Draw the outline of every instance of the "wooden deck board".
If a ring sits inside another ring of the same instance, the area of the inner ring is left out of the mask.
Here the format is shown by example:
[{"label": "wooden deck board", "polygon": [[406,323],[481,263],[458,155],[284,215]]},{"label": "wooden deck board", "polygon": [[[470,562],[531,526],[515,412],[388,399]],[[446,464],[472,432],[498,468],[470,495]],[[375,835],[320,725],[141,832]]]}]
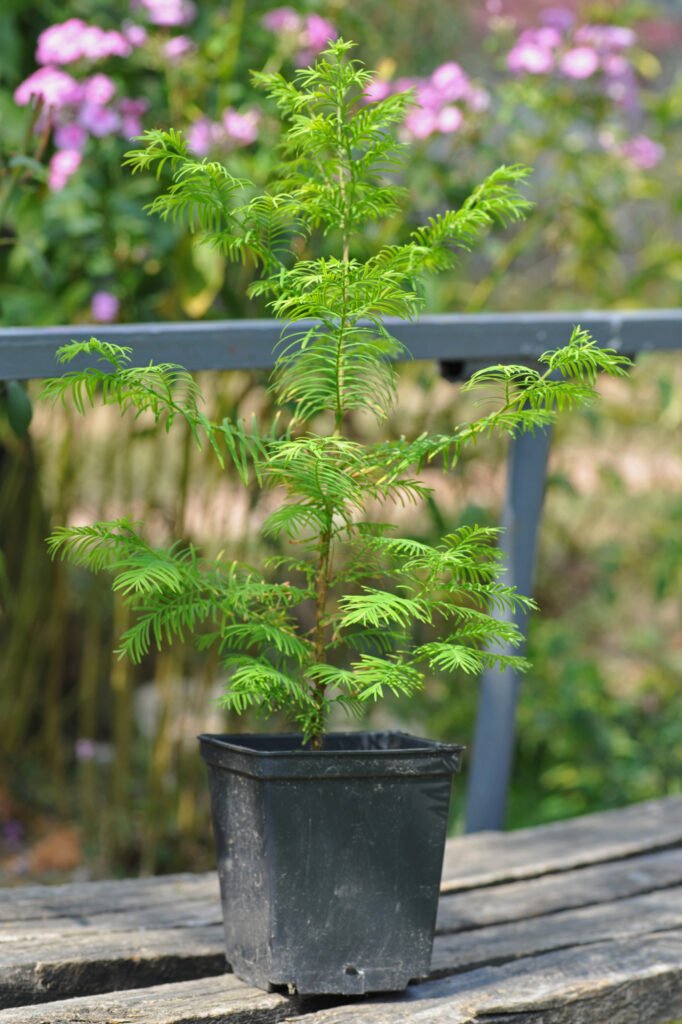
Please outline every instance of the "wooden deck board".
[{"label": "wooden deck board", "polygon": [[443,891],[457,891],[553,873],[607,861],[614,861],[648,852],[682,845],[682,797],[671,797],[664,800],[652,801],[606,812],[507,833],[499,832],[482,832],[450,842],[446,849],[443,873]]},{"label": "wooden deck board", "polygon": [[365,1001],[361,1004],[340,1006],[305,1016],[300,1024],[462,1024],[584,1024],[663,1024],[682,1014],[682,934],[662,934],[642,939],[595,944],[591,947],[565,950],[519,960],[501,967],[489,967],[412,987],[406,997]]},{"label": "wooden deck board", "polygon": [[86,997],[0,1011],[0,1024],[265,1024],[288,1019],[303,1024],[478,1024],[594,1024],[663,1024],[682,1012],[682,934],[663,933],[641,939],[598,943],[586,949],[557,951],[414,986],[404,995],[359,999],[317,1011],[315,999],[304,1003],[282,995],[259,992],[229,975],[93,997]]},{"label": "wooden deck board", "polygon": [[263,1024],[297,1018],[304,1024],[408,1024],[503,1024],[558,1024],[608,1020],[610,1024],[660,1024],[682,1015],[682,797],[506,835],[495,833],[454,839],[448,844],[431,979],[397,997],[368,999],[333,1005],[258,992],[226,973],[217,880],[214,874],[3,890],[0,902],[0,1024]]}]

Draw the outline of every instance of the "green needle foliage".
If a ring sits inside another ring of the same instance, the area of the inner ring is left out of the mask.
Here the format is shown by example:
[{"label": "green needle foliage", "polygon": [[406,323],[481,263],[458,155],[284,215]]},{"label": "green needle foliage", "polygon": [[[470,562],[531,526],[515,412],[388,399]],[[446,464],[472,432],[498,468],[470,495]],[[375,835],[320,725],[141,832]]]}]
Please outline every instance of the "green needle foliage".
[{"label": "green needle foliage", "polygon": [[[421,688],[428,670],[478,672],[491,665],[525,667],[523,658],[503,652],[521,641],[509,613],[534,604],[504,583],[494,529],[463,526],[434,546],[395,536],[394,528],[371,517],[378,505],[420,503],[428,493],[418,471],[431,462],[452,468],[464,446],[493,431],[512,435],[546,426],[558,412],[592,399],[597,372],[623,374],[626,361],[576,328],[567,346],[541,356],[542,369],[498,365],[476,373],[466,387],[494,393],[494,410],[444,436],[427,436],[363,446],[343,433],[349,412],[364,409],[383,419],[395,401],[395,362],[407,353],[386,327],[386,317],[413,318],[421,308],[423,276],[448,270],[491,224],[518,220],[530,207],[518,190],[529,171],[521,166],[498,167],[458,209],[434,216],[402,245],[386,246],[365,261],[355,257],[355,241],[369,222],[396,214],[404,195],[391,176],[400,167],[401,145],[396,132],[412,99],[406,94],[367,104],[363,94],[373,76],[348,55],[352,44],[339,40],[290,83],[277,74],[254,76],[278,106],[284,126],[279,176],[262,195],[219,163],[194,158],[178,131],[148,131],[126,161],[136,171],[170,172],[170,183],[150,206],[161,218],[182,219],[232,258],[253,260],[263,271],[252,291],[266,295],[283,328],[271,385],[277,404],[289,413],[287,429],[234,422],[211,423],[199,410],[200,397],[192,378],[180,367],[164,364],[133,368],[128,350],[94,339],[62,348],[65,362],[82,353],[97,354],[103,367],[69,373],[46,384],[51,399],[72,400],[80,411],[97,401],[151,414],[168,428],[179,415],[188,423],[198,443],[209,443],[222,463],[231,459],[243,480],[281,489],[285,498],[264,524],[265,535],[282,540],[285,553],[271,560],[271,568],[286,568],[287,582],[271,582],[249,566],[204,558],[193,546],[153,549],[129,519],[55,530],[49,543],[53,554],[113,575],[113,585],[135,612],[134,623],[121,638],[120,652],[138,661],[154,646],[190,638],[201,647],[216,644],[227,676],[223,705],[239,713],[251,708],[288,711],[312,746],[319,749],[332,703],[355,715],[388,692],[406,696]],[[317,231],[327,234],[338,255],[311,260],[294,257],[295,241]],[[439,639],[413,646],[409,636],[414,622],[432,625]],[[301,628],[301,605],[313,610],[313,628]]]}]

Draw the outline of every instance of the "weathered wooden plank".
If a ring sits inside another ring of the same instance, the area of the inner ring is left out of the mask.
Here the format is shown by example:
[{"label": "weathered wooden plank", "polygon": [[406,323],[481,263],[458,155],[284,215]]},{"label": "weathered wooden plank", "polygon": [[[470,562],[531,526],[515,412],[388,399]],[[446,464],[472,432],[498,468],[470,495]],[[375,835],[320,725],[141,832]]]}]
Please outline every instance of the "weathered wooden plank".
[{"label": "weathered wooden plank", "polygon": [[678,887],[627,899],[488,927],[466,932],[446,934],[436,938],[431,966],[433,975],[444,975],[488,964],[495,964],[556,949],[585,946],[598,941],[677,929],[682,933],[682,888]]},{"label": "weathered wooden plank", "polygon": [[669,797],[623,808],[508,833],[482,832],[451,841],[446,848],[443,875],[443,891],[455,891],[537,876],[682,845],[682,797]]},{"label": "weathered wooden plank", "polygon": [[23,940],[35,935],[47,938],[90,929],[93,933],[107,929],[114,931],[146,929],[156,930],[168,928],[200,928],[210,925],[219,925],[223,921],[219,895],[215,892],[212,896],[188,900],[173,900],[167,903],[156,901],[138,908],[119,909],[114,903],[107,912],[103,909],[98,913],[90,914],[83,909],[79,912],[62,916],[30,917],[25,921],[19,916],[13,921],[0,921],[0,943],[8,942],[15,938]]},{"label": "weathered wooden plank", "polygon": [[[513,854],[501,866],[495,842],[479,857],[478,876],[523,871],[521,856],[538,856],[547,873],[518,882],[496,884],[480,890],[462,889],[442,899],[439,926],[440,934],[434,950],[434,972],[445,974],[596,940],[682,927],[682,849],[671,847],[682,812],[682,800],[675,798],[532,830],[532,842],[525,833],[486,837],[516,844]],[[211,873],[201,876],[184,876],[4,891],[0,912],[0,1007],[153,984],[169,979],[180,980],[218,974],[225,970],[216,877]],[[658,852],[570,870],[570,861],[582,856],[581,845],[597,844],[603,856],[618,850],[619,856],[632,841],[647,847],[664,846]],[[467,851],[481,843],[480,835],[456,840],[449,847]],[[635,836],[635,814],[641,828]],[[560,842],[570,848],[562,856]]]},{"label": "weathered wooden plank", "polygon": [[53,886],[35,885],[3,890],[0,902],[0,927],[6,922],[67,918],[72,919],[89,918],[99,914],[111,913],[113,908],[121,912],[139,912],[142,917],[149,909],[153,911],[161,907],[172,909],[173,905],[187,905],[191,902],[220,901],[217,875],[213,871],[202,874],[180,874],[143,878],[66,884]]},{"label": "weathered wooden plank", "polygon": [[[217,925],[187,929],[170,927],[162,930],[128,928],[120,932],[84,927],[79,931],[41,935],[39,929],[24,937],[15,935],[1,941],[0,1007],[154,984],[166,979],[178,980],[220,973],[226,968],[222,951],[222,928]],[[682,929],[682,886],[613,902],[437,936],[431,968],[435,977],[491,964],[497,964],[554,949],[585,945],[619,936],[643,935],[660,930]]]},{"label": "weathered wooden plank", "polygon": [[662,934],[641,939],[600,943],[587,947],[554,952],[525,959],[499,967],[491,967],[410,988],[406,996],[373,999],[311,1013],[301,1018],[301,1024],[513,1024],[659,1024],[664,1024],[682,1015],[682,934]]},{"label": "weathered wooden plank", "polygon": [[601,904],[682,884],[682,847],[642,856],[524,880],[447,894],[441,897],[436,928],[441,933],[480,928],[490,925],[535,917],[563,910]]},{"label": "weathered wooden plank", "polygon": [[[35,936],[43,942],[83,931],[127,931],[140,929],[195,928],[221,924],[222,916],[216,876],[200,875],[192,885],[191,876],[140,880],[140,899],[135,899],[135,882],[125,882],[32,889],[33,896],[14,905],[11,919],[6,906],[2,906],[4,921],[0,919],[0,944],[15,940],[23,943]],[[675,849],[543,877],[446,895],[441,899],[437,928],[439,933],[467,930],[620,899],[682,884],[682,849]],[[68,897],[61,889],[70,889]]]},{"label": "weathered wooden plank", "polygon": [[682,1014],[682,934],[663,933],[642,938],[599,943],[584,948],[563,950],[526,958],[498,967],[488,967],[411,987],[406,994],[356,1000],[319,1010],[319,1001],[300,1002],[282,995],[259,993],[230,976],[179,983],[0,1011],[0,1024],[265,1024],[290,1018],[302,1024],[512,1024],[662,1024]]},{"label": "weathered wooden plank", "polygon": [[246,985],[230,974],[220,976],[123,991],[98,996],[88,996],[55,1002],[0,1011],[0,1024],[181,1024],[273,1024],[297,1013],[297,1001],[278,994],[269,994]]},{"label": "weathered wooden plank", "polygon": [[42,939],[35,934],[24,942],[13,940],[0,942],[0,1008],[100,992],[153,985],[165,981],[185,980],[225,973],[226,965],[222,945],[222,926],[208,926],[194,929],[136,930],[121,932],[98,932],[85,928],[80,934],[74,933]]}]

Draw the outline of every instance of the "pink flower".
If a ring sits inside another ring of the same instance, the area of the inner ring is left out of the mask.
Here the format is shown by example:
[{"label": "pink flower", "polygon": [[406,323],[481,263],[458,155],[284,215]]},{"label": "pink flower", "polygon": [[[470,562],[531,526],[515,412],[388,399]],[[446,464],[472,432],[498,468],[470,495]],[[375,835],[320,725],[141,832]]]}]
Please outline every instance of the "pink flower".
[{"label": "pink flower", "polygon": [[88,762],[93,762],[99,765],[106,765],[112,762],[114,755],[113,747],[110,743],[95,741],[88,738],[78,738],[74,745],[74,753],[77,761]]},{"label": "pink flower", "polygon": [[115,82],[108,76],[100,73],[92,76],[85,80],[83,84],[84,88],[83,92],[84,98],[87,103],[98,105],[103,105],[109,102],[115,94],[116,90]]},{"label": "pink flower", "polygon": [[131,98],[127,97],[122,99],[118,104],[118,110],[121,116],[121,122],[120,133],[123,138],[130,139],[138,136],[142,134],[142,117],[149,108],[149,102],[143,98]]},{"label": "pink flower", "polygon": [[550,50],[533,42],[518,42],[507,56],[507,65],[512,72],[524,72],[532,74],[545,74],[553,69],[553,55]]},{"label": "pink flower", "polygon": [[103,137],[117,132],[121,126],[121,119],[119,114],[110,108],[96,104],[84,103],[78,113],[78,123],[96,137]]},{"label": "pink flower", "polygon": [[285,6],[273,9],[265,14],[261,19],[261,23],[265,28],[274,33],[293,34],[301,32],[303,28],[303,22],[300,15],[293,9]]},{"label": "pink flower", "polygon": [[436,131],[438,127],[438,121],[437,116],[433,111],[419,108],[410,111],[405,120],[405,128],[408,136],[418,140],[426,139]]},{"label": "pink flower", "polygon": [[130,22],[126,22],[123,26],[123,34],[125,38],[131,46],[136,47],[144,45],[148,37],[147,30],[142,26],[138,24]]},{"label": "pink flower", "polygon": [[150,21],[154,24],[169,27],[178,27],[191,23],[196,16],[196,7],[192,0],[138,0],[137,6],[145,8]]},{"label": "pink flower", "polygon": [[620,152],[637,167],[642,170],[649,170],[656,166],[665,155],[665,149],[644,134],[623,142],[620,147]]},{"label": "pink flower", "polygon": [[78,738],[74,746],[74,750],[75,756],[78,761],[90,761],[95,759],[96,753],[96,743],[90,739],[84,738]]},{"label": "pink flower", "polygon": [[96,60],[114,56],[128,56],[131,51],[131,44],[122,34],[114,30],[106,31],[96,26],[89,25],[78,18],[72,18],[62,23],[51,26],[39,35],[36,57],[37,62],[44,65],[51,64],[68,64],[83,58],[92,60]]},{"label": "pink flower", "polygon": [[378,79],[374,79],[365,87],[364,94],[366,102],[378,102],[386,98],[391,92],[391,87],[389,82]]},{"label": "pink flower", "polygon": [[15,91],[14,99],[17,104],[23,106],[28,104],[33,97],[42,98],[46,106],[58,108],[71,104],[79,102],[82,95],[82,87],[72,76],[67,73],[51,67],[44,67],[37,70],[20,84]]},{"label": "pink flower", "polygon": [[195,45],[187,36],[179,35],[172,38],[165,43],[163,47],[164,56],[171,61],[180,59],[197,49]]},{"label": "pink flower", "polygon": [[132,51],[131,44],[119,31],[111,30],[104,33],[100,41],[101,53],[102,56],[116,56],[125,57],[129,56]]},{"label": "pink flower", "polygon": [[436,68],[430,76],[430,81],[434,89],[440,94],[442,102],[452,102],[463,98],[469,89],[469,78],[457,62],[449,62]]},{"label": "pink flower", "polygon": [[606,93],[613,102],[628,112],[637,112],[640,106],[639,101],[638,83],[633,69],[629,68],[627,73],[609,78],[606,87]]},{"label": "pink flower", "polygon": [[400,93],[419,87],[422,83],[419,78],[401,77],[395,81],[394,88],[395,92]]},{"label": "pink flower", "polygon": [[77,150],[73,149],[61,149],[53,155],[49,163],[48,172],[48,186],[51,191],[59,191],[64,188],[69,179],[78,169],[81,163],[82,159],[81,153]]},{"label": "pink flower", "polygon": [[36,53],[36,61],[40,64],[67,64],[79,59],[82,55],[80,38],[82,32],[87,26],[80,18],[72,18],[62,23],[53,25],[44,30],[38,37]]},{"label": "pink flower", "polygon": [[437,130],[443,133],[449,133],[457,131],[461,127],[463,120],[462,112],[456,106],[444,106],[437,116],[436,123]]},{"label": "pink flower", "polygon": [[201,118],[193,123],[187,130],[187,139],[190,150],[198,156],[206,156],[212,148],[214,143],[214,124],[207,118]]},{"label": "pink flower", "polygon": [[87,141],[88,135],[84,128],[74,123],[69,123],[65,124],[59,124],[55,127],[54,134],[54,143],[57,149],[66,149],[82,151]]},{"label": "pink flower", "polygon": [[118,104],[121,114],[141,117],[149,110],[149,102],[146,98],[140,97],[136,98],[128,97],[123,97]]},{"label": "pink flower", "polygon": [[227,137],[241,145],[248,145],[254,142],[258,136],[258,127],[261,115],[257,110],[251,110],[241,113],[229,108],[223,112],[222,121]]},{"label": "pink flower", "polygon": [[114,56],[126,57],[131,53],[132,49],[130,44],[122,34],[113,30],[106,32],[95,26],[89,26],[84,24],[79,36],[80,50],[80,56],[89,60],[99,60]]},{"label": "pink flower", "polygon": [[596,72],[599,66],[599,57],[595,50],[584,46],[580,46],[567,51],[560,59],[559,66],[562,73],[569,77],[576,79],[586,79]]},{"label": "pink flower", "polygon": [[600,24],[579,26],[575,34],[575,41],[579,44],[585,44],[601,50],[618,49],[625,49],[633,46],[636,41],[636,36],[633,30],[624,26],[601,25]]},{"label": "pink flower", "polygon": [[118,299],[113,293],[102,290],[94,293],[91,300],[91,315],[94,321],[105,323],[111,322],[117,318],[119,312],[120,304]]},{"label": "pink flower", "polygon": [[519,37],[517,43],[534,45],[549,50],[554,49],[560,45],[561,41],[561,36],[559,32],[555,27],[548,26],[537,28],[530,28],[523,31]]},{"label": "pink flower", "polygon": [[465,98],[466,101],[471,110],[475,112],[482,112],[488,109],[490,105],[490,95],[485,89],[472,87]]},{"label": "pink flower", "polygon": [[122,115],[120,121],[120,135],[123,139],[130,140],[134,139],[142,135],[143,127],[141,119],[135,115]]},{"label": "pink flower", "polygon": [[446,97],[438,90],[432,86],[429,80],[425,80],[420,82],[416,89],[416,101],[422,108],[438,112],[446,101]]},{"label": "pink flower", "polygon": [[328,42],[337,38],[337,31],[331,22],[317,14],[310,14],[306,19],[304,32],[303,45],[314,52],[319,52],[325,48]]},{"label": "pink flower", "polygon": [[602,60],[602,67],[605,74],[610,77],[623,77],[629,74],[631,66],[626,58],[619,54],[613,54],[611,53],[604,56]]}]

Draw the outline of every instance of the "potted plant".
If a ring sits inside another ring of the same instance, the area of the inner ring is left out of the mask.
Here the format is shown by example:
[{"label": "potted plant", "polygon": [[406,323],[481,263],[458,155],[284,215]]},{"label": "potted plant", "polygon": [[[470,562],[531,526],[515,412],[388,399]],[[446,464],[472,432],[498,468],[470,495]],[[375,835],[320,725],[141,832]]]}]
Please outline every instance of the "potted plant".
[{"label": "potted plant", "polygon": [[[216,643],[227,676],[223,705],[232,711],[285,711],[298,729],[289,735],[200,736],[202,755],[208,764],[224,911],[227,959],[241,977],[260,986],[284,985],[301,993],[358,993],[401,988],[429,970],[451,783],[462,748],[392,732],[327,733],[328,715],[335,707],[356,716],[387,692],[408,696],[421,688],[428,669],[476,673],[489,664],[524,666],[522,658],[497,653],[496,644],[520,641],[515,626],[495,612],[533,603],[503,582],[493,528],[461,527],[433,545],[398,536],[377,510],[394,502],[418,503],[429,493],[418,472],[427,463],[455,464],[462,448],[494,430],[511,434],[544,426],[562,409],[591,398],[598,369],[622,374],[625,361],[577,328],[566,346],[541,356],[543,367],[497,366],[476,373],[466,387],[498,390],[497,408],[449,433],[362,445],[348,431],[349,414],[358,409],[383,419],[395,398],[395,362],[407,354],[385,325],[385,317],[413,318],[422,305],[419,283],[426,274],[448,270],[491,222],[518,219],[530,206],[517,190],[528,171],[519,165],[496,169],[456,211],[442,212],[411,232],[408,241],[360,259],[360,234],[370,223],[397,214],[403,194],[391,175],[399,166],[398,128],[411,101],[404,93],[367,103],[371,74],[348,56],[352,44],[338,40],[291,83],[275,73],[254,76],[278,105],[285,127],[279,176],[262,195],[219,163],[194,158],[177,131],[148,131],[126,161],[136,171],[170,169],[171,181],[150,207],[164,218],[183,217],[230,257],[255,260],[262,272],[251,293],[266,296],[283,329],[271,386],[284,426],[208,421],[192,376],[176,365],[130,366],[130,350],[97,339],[65,345],[58,357],[95,356],[105,365],[70,371],[46,384],[48,397],[72,400],[81,412],[97,400],[153,416],[158,425],[184,417],[198,443],[209,443],[221,463],[229,457],[243,478],[277,490],[282,499],[264,523],[264,534],[283,544],[268,576],[249,566],[206,556],[190,544],[155,549],[129,518],[55,530],[49,542],[53,554],[113,575],[113,586],[134,611],[134,624],[121,636],[120,652],[138,661],[153,646],[192,636],[202,647]],[[314,231],[327,235],[330,254],[316,259],[293,255]],[[409,638],[413,622],[438,626],[437,638],[415,645]]]}]

